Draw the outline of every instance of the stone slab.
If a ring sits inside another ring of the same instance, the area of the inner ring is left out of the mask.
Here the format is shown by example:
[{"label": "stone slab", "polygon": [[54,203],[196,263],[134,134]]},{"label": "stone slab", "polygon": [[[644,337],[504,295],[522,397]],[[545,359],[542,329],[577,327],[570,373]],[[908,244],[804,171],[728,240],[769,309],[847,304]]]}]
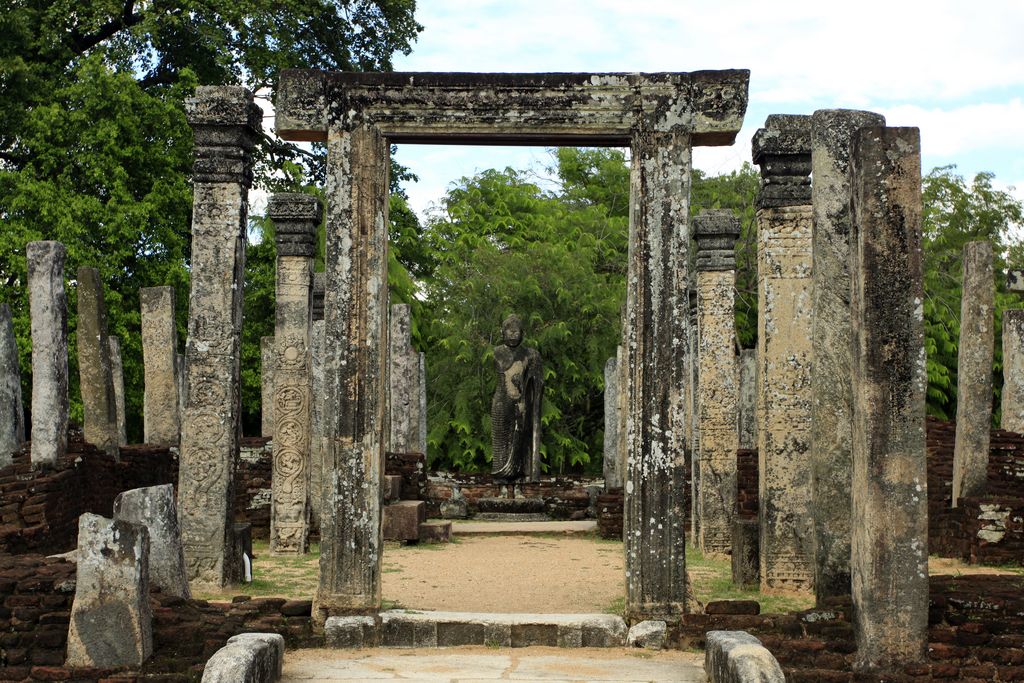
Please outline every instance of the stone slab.
[{"label": "stone slab", "polygon": [[384,494],[384,503],[390,503],[401,500],[401,491],[402,475],[385,475],[383,484]]},{"label": "stone slab", "polygon": [[525,521],[521,522],[497,520],[495,521],[454,521],[453,526],[453,535],[483,535],[492,534],[496,535],[521,534],[577,533],[583,534],[597,532],[597,520],[569,521]]},{"label": "stone slab", "polygon": [[393,610],[381,613],[382,631],[382,645],[389,647],[450,646],[463,645],[498,645],[514,647],[527,647],[539,645],[563,647],[620,647],[626,642],[627,626],[620,616],[599,614],[523,614],[440,612],[417,612]]},{"label": "stone slab", "polygon": [[446,543],[451,540],[452,530],[452,521],[430,521],[419,524],[419,541],[429,543]]},{"label": "stone slab", "polygon": [[370,616],[327,617],[324,628],[326,646],[330,648],[351,648],[374,647],[378,645],[380,629],[380,625],[374,617]]},{"label": "stone slab", "polygon": [[283,637],[277,634],[254,633],[234,636],[208,660],[203,672],[202,683],[272,683],[280,679],[283,665],[284,645]]},{"label": "stone slab", "polygon": [[654,650],[660,650],[664,648],[667,637],[667,622],[659,620],[646,620],[630,626],[627,636],[627,646],[636,647]]},{"label": "stone slab", "polygon": [[185,566],[173,486],[167,485],[135,489],[120,493],[115,499],[113,509],[114,518],[145,526],[148,531],[150,544],[149,557],[149,584],[160,588],[162,592],[187,599],[191,597]]},{"label": "stone slab", "polygon": [[705,667],[709,683],[785,683],[785,677],[777,661],[758,639],[744,631],[710,631],[706,633]]}]

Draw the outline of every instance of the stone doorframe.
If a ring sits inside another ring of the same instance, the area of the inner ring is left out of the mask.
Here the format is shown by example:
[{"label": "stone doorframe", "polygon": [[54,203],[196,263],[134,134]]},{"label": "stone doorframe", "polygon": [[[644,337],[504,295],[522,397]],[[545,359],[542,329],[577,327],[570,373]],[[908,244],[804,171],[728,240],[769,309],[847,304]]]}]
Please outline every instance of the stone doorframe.
[{"label": "stone doorframe", "polygon": [[382,537],[380,507],[386,403],[385,371],[388,315],[387,251],[389,143],[407,143],[630,147],[632,154],[626,328],[627,471],[624,528],[628,619],[684,614],[686,587],[683,503],[685,342],[689,325],[687,298],[691,156],[693,145],[731,145],[740,129],[747,105],[749,70],[678,73],[526,74],[446,73],[346,73],[288,69],[281,74],[276,111],[276,134],[287,140],[324,142],[327,146],[327,221],[325,318],[328,343],[324,360],[326,402],[323,447],[324,478],[320,583],[314,606],[314,617],[380,609]]}]

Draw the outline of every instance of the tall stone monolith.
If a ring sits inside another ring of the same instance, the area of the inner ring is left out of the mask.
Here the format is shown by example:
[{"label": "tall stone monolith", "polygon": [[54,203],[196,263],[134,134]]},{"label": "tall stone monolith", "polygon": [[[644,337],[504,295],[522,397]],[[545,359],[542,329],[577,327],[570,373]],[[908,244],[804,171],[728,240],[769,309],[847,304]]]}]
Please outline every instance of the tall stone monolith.
[{"label": "tall stone monolith", "polygon": [[815,592],[819,606],[827,597],[848,595],[850,590],[850,559],[852,458],[850,441],[852,437],[852,329],[850,306],[850,203],[849,154],[853,133],[861,127],[885,125],[885,117],[871,112],[852,110],[818,110],[812,116],[813,229],[812,348],[813,362],[811,370],[811,453],[815,572]]},{"label": "tall stone monolith", "polygon": [[108,340],[112,379],[115,401],[116,421],[118,436],[118,446],[123,446],[127,444],[126,424],[124,379],[123,364],[120,340],[117,336],[109,336]]},{"label": "tall stone monolith", "polygon": [[987,241],[975,241],[964,244],[961,310],[957,376],[957,404],[952,491],[952,505],[957,508],[960,498],[984,495],[987,483],[992,406],[993,400],[992,373],[994,350],[994,298],[995,294],[992,244]]},{"label": "tall stone monolith", "polygon": [[320,527],[322,497],[323,493],[323,473],[324,403],[324,359],[326,340],[324,319],[314,320],[312,324],[311,340],[312,396],[310,476],[310,494],[311,518],[314,525]]},{"label": "tall stone monolith", "polygon": [[696,279],[699,334],[697,404],[700,422],[699,449],[700,477],[697,501],[700,516],[699,545],[704,553],[728,553],[731,548],[737,496],[736,451],[738,447],[737,415],[738,409],[735,320],[735,245],[740,233],[740,221],[728,210],[704,211],[693,219],[693,235],[696,242]]},{"label": "tall stone monolith", "polygon": [[21,376],[16,337],[14,331],[11,310],[7,304],[0,304],[0,469],[12,463],[12,454],[19,449],[25,441],[25,419],[22,399]]},{"label": "tall stone monolith", "polygon": [[116,455],[118,451],[118,435],[116,406],[109,350],[107,316],[103,286],[97,269],[89,267],[79,267],[77,274],[77,288],[78,310],[76,337],[78,354],[80,385],[84,415],[83,430],[84,440],[99,448]]},{"label": "tall stone monolith", "polygon": [[757,417],[756,412],[757,400],[757,358],[755,349],[742,349],[738,357],[738,425],[739,449],[757,449]]},{"label": "tall stone monolith", "polygon": [[603,459],[603,476],[606,489],[620,488],[622,484],[619,458],[617,453],[619,421],[618,406],[618,369],[616,358],[612,357],[607,360],[604,369],[604,436]]},{"label": "tall stone monolith", "polygon": [[66,253],[64,245],[54,241],[30,242],[26,247],[32,342],[32,396],[31,459],[33,466],[56,464],[66,453],[69,405],[68,390],[68,353],[67,302],[64,284],[64,268]]},{"label": "tall stone monolith", "polygon": [[812,218],[810,173],[811,167],[811,122],[808,116],[772,115],[753,138],[753,161],[761,168],[761,185],[757,198],[758,262],[758,333],[757,346],[760,561],[761,589],[811,590],[814,573],[810,440],[811,420],[810,396],[811,348],[811,244]]},{"label": "tall stone monolith", "polygon": [[309,532],[311,443],[312,437],[312,358],[311,351],[313,262],[316,230],[322,220],[322,206],[317,198],[307,194],[279,193],[271,196],[266,213],[275,225],[277,253],[276,310],[274,345],[273,415],[275,420],[273,446],[272,503],[270,539],[271,552],[278,555],[300,555],[306,552]]},{"label": "tall stone monolith", "polygon": [[260,339],[261,363],[261,437],[272,438],[275,424],[273,394],[274,368],[274,336],[265,336]]},{"label": "tall stone monolith", "polygon": [[144,367],[144,397],[143,401],[144,439],[147,444],[166,446],[177,446],[180,438],[180,413],[184,396],[179,396],[180,380],[184,373],[179,364],[175,318],[175,298],[173,286],[140,288],[141,331]]},{"label": "tall stone monolith", "polygon": [[690,537],[694,543],[699,538],[700,522],[699,514],[700,508],[697,502],[700,477],[699,446],[700,422],[699,418],[697,392],[699,372],[699,323],[697,303],[697,291],[695,285],[691,280],[687,287],[688,318],[689,324],[687,334],[688,359],[684,365],[684,385],[688,394],[687,412],[689,417],[685,433],[690,467]]},{"label": "tall stone monolith", "polygon": [[855,634],[858,647],[855,666],[862,669],[890,669],[924,661],[928,639],[928,523],[925,412],[927,380],[923,317],[920,138],[918,129],[872,126],[855,132],[850,154],[851,202],[850,263],[853,336],[852,527],[851,568]]},{"label": "tall stone monolith", "polygon": [[179,481],[179,513],[186,564],[191,585],[222,586],[238,578],[239,567],[235,552],[233,515],[235,467],[239,451],[240,421],[240,350],[248,194],[252,179],[251,154],[263,118],[250,93],[241,87],[200,87],[185,106],[195,137],[194,190],[192,260],[188,334],[186,347],[187,391],[181,434]]},{"label": "tall stone monolith", "polygon": [[1001,398],[1001,429],[1024,434],[1024,309],[1013,309],[1003,311],[1002,326],[1003,383]]},{"label": "tall stone monolith", "polygon": [[421,411],[421,394],[422,390],[420,373],[421,355],[411,344],[411,312],[408,304],[393,304],[390,308],[389,357],[389,412],[388,451],[403,453],[426,453],[426,442],[421,440],[422,428],[427,418]]}]

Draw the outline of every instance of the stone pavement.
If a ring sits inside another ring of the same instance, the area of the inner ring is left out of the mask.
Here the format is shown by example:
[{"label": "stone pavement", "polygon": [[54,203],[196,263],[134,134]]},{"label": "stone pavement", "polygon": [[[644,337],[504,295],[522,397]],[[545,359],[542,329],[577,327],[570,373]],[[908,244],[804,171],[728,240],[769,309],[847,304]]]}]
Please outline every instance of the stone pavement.
[{"label": "stone pavement", "polygon": [[676,651],[651,652],[642,650],[621,648],[569,650],[545,647],[494,649],[483,647],[460,648],[331,650],[299,650],[286,653],[282,682],[377,680],[436,681],[465,683],[496,680],[541,681],[548,683],[559,681],[643,681],[697,683],[705,683],[702,654]]},{"label": "stone pavement", "polygon": [[587,533],[596,531],[598,523],[594,520],[525,522],[513,521],[468,521],[454,520],[452,529],[453,535],[486,534],[516,534]]}]

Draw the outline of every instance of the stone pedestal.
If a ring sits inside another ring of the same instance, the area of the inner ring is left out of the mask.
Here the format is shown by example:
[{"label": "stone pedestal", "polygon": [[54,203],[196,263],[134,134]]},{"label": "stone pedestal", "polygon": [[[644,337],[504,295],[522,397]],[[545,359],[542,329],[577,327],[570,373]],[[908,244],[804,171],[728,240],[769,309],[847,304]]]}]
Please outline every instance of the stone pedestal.
[{"label": "stone pedestal", "polygon": [[32,342],[32,401],[31,458],[33,466],[56,464],[66,453],[69,403],[68,394],[68,356],[67,303],[64,285],[64,267],[66,252],[64,245],[54,241],[30,242],[26,247]]},{"label": "stone pedestal", "polygon": [[962,291],[959,346],[958,351],[956,428],[952,490],[952,506],[957,507],[960,497],[983,496],[987,485],[992,404],[993,400],[992,375],[994,348],[994,295],[993,254],[991,242],[976,241],[964,244]]},{"label": "stone pedestal", "polygon": [[114,392],[116,419],[118,438],[118,446],[123,446],[127,444],[125,403],[123,366],[120,339],[115,336],[108,336],[112,380]]},{"label": "stone pedestal", "polygon": [[173,486],[165,485],[135,489],[122,492],[115,498],[113,508],[114,519],[144,526],[148,531],[149,544],[148,579],[151,586],[159,587],[161,592],[187,599],[191,597],[185,566]]},{"label": "stone pedestal", "polygon": [[395,304],[390,307],[389,358],[389,425],[387,450],[391,452],[408,453],[426,453],[426,441],[420,438],[425,434],[426,414],[421,412],[421,396],[425,388],[421,383],[421,366],[424,356],[411,346],[411,312],[408,304]]},{"label": "stone pedestal", "polygon": [[124,667],[138,669],[152,652],[152,615],[149,603],[148,563],[149,539],[145,526],[124,521],[111,520],[86,512],[79,519],[76,586],[68,633],[66,666],[107,668]]},{"label": "stone pedestal", "polygon": [[13,327],[11,310],[7,304],[0,304],[0,469],[12,463],[12,453],[19,449],[25,440],[25,424],[22,397],[20,368],[17,343]]},{"label": "stone pedestal", "polygon": [[850,215],[849,149],[854,131],[866,125],[885,125],[884,117],[870,112],[850,110],[818,110],[812,116],[813,227],[812,256],[813,297],[811,392],[811,449],[816,598],[819,605],[830,596],[848,595],[850,590],[850,539],[852,458],[850,445],[852,412],[851,340],[849,251]]},{"label": "stone pedestal", "polygon": [[306,552],[309,528],[309,496],[312,426],[312,367],[311,344],[312,308],[312,274],[316,230],[322,220],[322,208],[318,199],[310,195],[278,193],[271,196],[266,213],[275,224],[277,252],[276,314],[274,345],[273,415],[275,420],[273,446],[272,506],[270,540],[271,552],[275,554],[302,554]]},{"label": "stone pedestal", "polygon": [[1004,310],[1002,321],[1002,343],[1003,385],[1001,397],[1001,429],[1024,434],[1024,309]]},{"label": "stone pedestal", "polygon": [[761,168],[761,185],[757,200],[758,254],[758,423],[760,558],[760,580],[762,589],[811,590],[814,576],[810,441],[811,419],[810,397],[811,347],[811,245],[812,215],[810,177],[811,163],[810,116],[771,115],[753,138],[753,159]]},{"label": "stone pedestal", "polygon": [[853,330],[853,502],[851,567],[855,633],[858,647],[856,666],[862,669],[900,668],[925,659],[928,619],[928,521],[925,429],[926,375],[922,299],[920,138],[917,128],[868,127],[854,134],[850,163],[852,197],[850,245],[851,307]]},{"label": "stone pedestal", "polygon": [[272,439],[275,424],[273,395],[274,367],[274,336],[266,336],[261,338],[260,348],[261,352],[261,436]]},{"label": "stone pedestal", "polygon": [[732,530],[737,498],[737,472],[736,468],[738,395],[734,304],[735,300],[735,245],[740,233],[740,222],[728,209],[703,212],[693,220],[696,245],[696,276],[699,335],[697,405],[700,422],[699,449],[699,484],[696,501],[700,513],[699,546],[704,553],[729,553],[732,545]]},{"label": "stone pedestal", "polygon": [[604,437],[603,460],[603,475],[606,489],[622,487],[622,474],[620,468],[620,460],[617,453],[619,420],[618,405],[618,366],[615,357],[607,359],[604,370]]},{"label": "stone pedestal", "polygon": [[179,514],[187,569],[192,585],[223,586],[237,578],[239,569],[233,550],[234,473],[239,450],[240,418],[240,348],[248,195],[251,178],[250,154],[263,117],[248,91],[239,87],[200,87],[185,105],[195,136],[194,194],[191,286],[187,348],[187,395],[182,426],[179,477]]},{"label": "stone pedestal", "polygon": [[738,363],[738,424],[739,448],[752,450],[757,448],[757,358],[755,349],[744,349],[739,352]]},{"label": "stone pedestal", "polygon": [[179,396],[179,373],[183,374],[183,368],[178,368],[177,339],[175,320],[175,298],[173,286],[140,288],[141,330],[145,378],[144,397],[144,441],[150,445],[175,446],[180,442],[180,405],[185,396]]},{"label": "stone pedestal", "polygon": [[109,351],[107,328],[107,317],[103,287],[97,268],[79,267],[77,275],[78,314],[76,335],[78,355],[80,384],[84,415],[83,434],[86,441],[116,456],[118,451],[118,436],[116,407]]}]

